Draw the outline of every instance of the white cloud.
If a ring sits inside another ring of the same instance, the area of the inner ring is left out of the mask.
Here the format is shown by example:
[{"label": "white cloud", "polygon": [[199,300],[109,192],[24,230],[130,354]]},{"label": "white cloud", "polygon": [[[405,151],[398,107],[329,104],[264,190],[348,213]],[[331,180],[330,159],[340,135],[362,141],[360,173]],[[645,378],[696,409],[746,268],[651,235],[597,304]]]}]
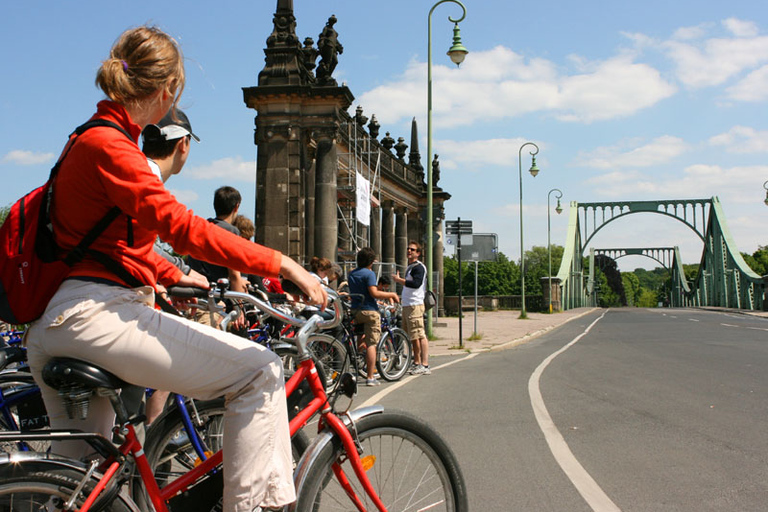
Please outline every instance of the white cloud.
[{"label": "white cloud", "polygon": [[653,166],[666,163],[689,150],[690,146],[680,138],[667,135],[655,139],[645,145],[638,145],[638,140],[626,140],[615,146],[601,147],[589,152],[582,152],[575,159],[575,165],[600,169],[632,168]]},{"label": "white cloud", "polygon": [[748,74],[745,78],[736,84],[726,89],[727,96],[731,99],[739,101],[758,102],[768,100],[768,65],[764,65]]},{"label": "white cloud", "polygon": [[733,153],[759,153],[768,152],[768,131],[759,131],[751,127],[739,126],[735,126],[727,132],[714,136],[709,139],[709,144],[717,146],[726,146],[726,151]]},{"label": "white cloud", "polygon": [[707,30],[712,24],[700,24],[700,25],[688,27],[682,27],[676,30],[673,35],[672,38],[676,40],[690,40],[699,39],[705,36]]},{"label": "white cloud", "polygon": [[[634,200],[668,198],[708,198],[717,195],[724,204],[746,204],[764,200],[763,180],[768,174],[768,165],[760,166],[745,166],[726,168],[717,165],[695,164],[685,168],[681,174],[649,174],[632,171],[607,173],[590,179],[589,183],[594,185],[593,193],[600,197],[613,198],[617,197],[630,198]],[[754,194],[745,194],[745,184],[753,184]]]},{"label": "white cloud", "polygon": [[[448,170],[459,169],[473,171],[480,170],[487,166],[509,167],[513,166],[517,170],[520,147],[528,141],[518,138],[510,139],[494,139],[467,141],[441,140],[434,142],[434,151],[440,155],[441,170]],[[527,150],[535,151],[535,147],[526,145],[524,157],[528,155]],[[541,151],[546,147],[542,144],[534,141]]]},{"label": "white cloud", "polygon": [[253,160],[245,161],[239,156],[235,157],[227,157],[211,162],[210,164],[186,168],[182,171],[184,176],[195,179],[225,179],[233,181],[245,181],[254,182],[256,170],[255,163]]},{"label": "white cloud", "polygon": [[171,188],[169,190],[176,198],[179,202],[185,205],[188,205],[198,200],[200,195],[196,192],[191,190],[183,190]]},{"label": "white cloud", "polygon": [[55,154],[51,153],[36,153],[31,151],[19,150],[13,150],[5,155],[0,162],[5,163],[11,163],[19,165],[37,165],[52,162],[55,158]]},{"label": "white cloud", "polygon": [[732,33],[735,37],[755,37],[759,32],[757,26],[754,22],[741,20],[734,18],[729,18],[723,21],[723,26]]},{"label": "white cloud", "polygon": [[677,76],[685,84],[694,88],[720,85],[740,73],[768,62],[768,37],[754,35],[750,37],[720,38],[712,38],[701,41],[694,41],[670,40],[661,44],[667,55],[676,65]]},{"label": "white cloud", "polygon": [[[565,74],[551,62],[544,59],[527,59],[507,48],[498,46],[490,50],[472,53],[460,69],[433,64],[433,117],[442,127],[468,125],[480,120],[509,118],[536,111],[548,112],[562,120],[580,122],[589,122],[626,116],[648,107],[674,94],[676,88],[664,80],[656,69],[646,64],[636,63],[628,53],[603,61],[589,62],[582,58],[571,56],[571,62],[577,69],[575,73]],[[410,117],[414,111],[425,110],[426,64],[412,60],[399,80],[378,87],[363,94],[359,102],[367,112],[374,113],[383,125],[389,125]]]}]

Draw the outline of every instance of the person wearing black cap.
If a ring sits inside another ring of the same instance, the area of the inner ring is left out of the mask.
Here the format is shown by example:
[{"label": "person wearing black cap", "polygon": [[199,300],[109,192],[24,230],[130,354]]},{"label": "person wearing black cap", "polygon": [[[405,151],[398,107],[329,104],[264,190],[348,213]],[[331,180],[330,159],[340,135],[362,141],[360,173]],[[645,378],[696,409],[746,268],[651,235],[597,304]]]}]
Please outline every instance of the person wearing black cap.
[{"label": "person wearing black cap", "polygon": [[193,131],[188,118],[183,111],[177,108],[171,110],[156,124],[149,124],[142,130],[143,145],[142,150],[147,157],[151,169],[165,183],[170,176],[180,172],[187,159],[190,148],[190,138],[199,143],[200,139]]},{"label": "person wearing black cap", "polygon": [[[143,145],[142,150],[146,157],[151,170],[164,183],[173,175],[178,174],[186,162],[190,149],[190,139],[194,138],[199,144],[200,139],[193,131],[188,118],[184,112],[176,108],[171,110],[156,124],[150,124],[145,127],[142,132]],[[189,275],[191,268],[183,259],[170,253],[162,246],[157,238],[154,247],[155,251],[180,269],[185,275]]]}]

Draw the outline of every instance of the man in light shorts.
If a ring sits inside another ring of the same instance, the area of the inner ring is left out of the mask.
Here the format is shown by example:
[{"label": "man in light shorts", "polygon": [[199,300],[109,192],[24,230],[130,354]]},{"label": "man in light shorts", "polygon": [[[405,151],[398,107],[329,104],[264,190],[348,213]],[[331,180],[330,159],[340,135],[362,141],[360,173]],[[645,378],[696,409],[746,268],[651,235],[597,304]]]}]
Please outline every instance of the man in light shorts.
[{"label": "man in light shorts", "polygon": [[393,277],[396,282],[403,285],[402,292],[403,319],[404,327],[410,338],[413,350],[413,363],[409,372],[414,375],[431,375],[428,356],[428,341],[424,325],[424,315],[425,311],[424,302],[427,279],[427,268],[419,259],[422,249],[421,245],[414,241],[409,241],[407,251],[408,265],[404,277],[400,277],[397,271]]}]

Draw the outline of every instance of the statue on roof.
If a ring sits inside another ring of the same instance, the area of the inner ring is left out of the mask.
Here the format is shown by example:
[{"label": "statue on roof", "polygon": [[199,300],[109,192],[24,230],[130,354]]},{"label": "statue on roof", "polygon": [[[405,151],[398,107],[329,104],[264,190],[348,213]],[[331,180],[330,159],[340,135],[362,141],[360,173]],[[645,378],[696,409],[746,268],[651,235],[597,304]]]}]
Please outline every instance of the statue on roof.
[{"label": "statue on roof", "polygon": [[337,20],[334,14],[328,20],[320,35],[317,44],[321,59],[316,71],[316,76],[319,85],[337,86],[336,80],[332,78],[332,74],[338,62],[338,55],[343,53],[343,47],[338,40],[338,35],[336,31],[333,27]]}]

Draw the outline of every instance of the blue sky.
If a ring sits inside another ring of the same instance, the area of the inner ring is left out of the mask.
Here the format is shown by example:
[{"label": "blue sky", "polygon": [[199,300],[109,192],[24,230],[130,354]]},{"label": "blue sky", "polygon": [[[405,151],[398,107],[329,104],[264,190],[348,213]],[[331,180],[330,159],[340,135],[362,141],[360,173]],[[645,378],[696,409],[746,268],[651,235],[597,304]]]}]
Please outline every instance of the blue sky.
[{"label": "blue sky", "polygon": [[[441,161],[441,186],[454,196],[446,205],[446,217],[473,220],[475,232],[498,233],[501,252],[519,259],[518,149],[527,140],[539,144],[539,177],[524,176],[525,247],[547,243],[547,192],[556,187],[563,191],[563,215],[552,214],[552,243],[565,244],[569,201],[585,202],[719,197],[739,251],[751,253],[768,241],[763,231],[767,214],[763,184],[768,178],[768,5],[759,1],[559,1],[517,2],[468,0],[460,34],[470,53],[458,69],[445,56],[453,34],[447,17],[460,15],[459,6],[449,3],[438,6],[433,15],[433,146]],[[3,68],[0,90],[0,205],[7,205],[44,181],[70,130],[90,117],[102,93],[94,85],[95,72],[115,38],[126,28],[146,23],[156,24],[178,39],[186,57],[187,86],[181,103],[203,143],[194,146],[184,172],[167,183],[174,194],[202,217],[212,215],[212,191],[224,183],[239,188],[245,197],[241,212],[252,216],[255,198],[254,112],[244,107],[241,88],[255,85],[264,61],[264,43],[271,31],[276,1],[99,2],[83,0],[76,2],[35,1],[6,3],[0,23]],[[347,84],[367,115],[376,114],[384,132],[409,139],[410,119],[419,120],[422,158],[426,163],[426,93],[427,15],[435,1],[294,1],[298,37],[317,37],[331,13],[344,49],[334,76]],[[660,215],[640,214],[608,226],[593,239],[595,247],[680,246],[686,263],[697,263],[703,250],[699,238],[681,224]],[[619,259],[621,270],[656,266],[652,260],[634,257]],[[530,162],[524,149],[524,173]]]}]

